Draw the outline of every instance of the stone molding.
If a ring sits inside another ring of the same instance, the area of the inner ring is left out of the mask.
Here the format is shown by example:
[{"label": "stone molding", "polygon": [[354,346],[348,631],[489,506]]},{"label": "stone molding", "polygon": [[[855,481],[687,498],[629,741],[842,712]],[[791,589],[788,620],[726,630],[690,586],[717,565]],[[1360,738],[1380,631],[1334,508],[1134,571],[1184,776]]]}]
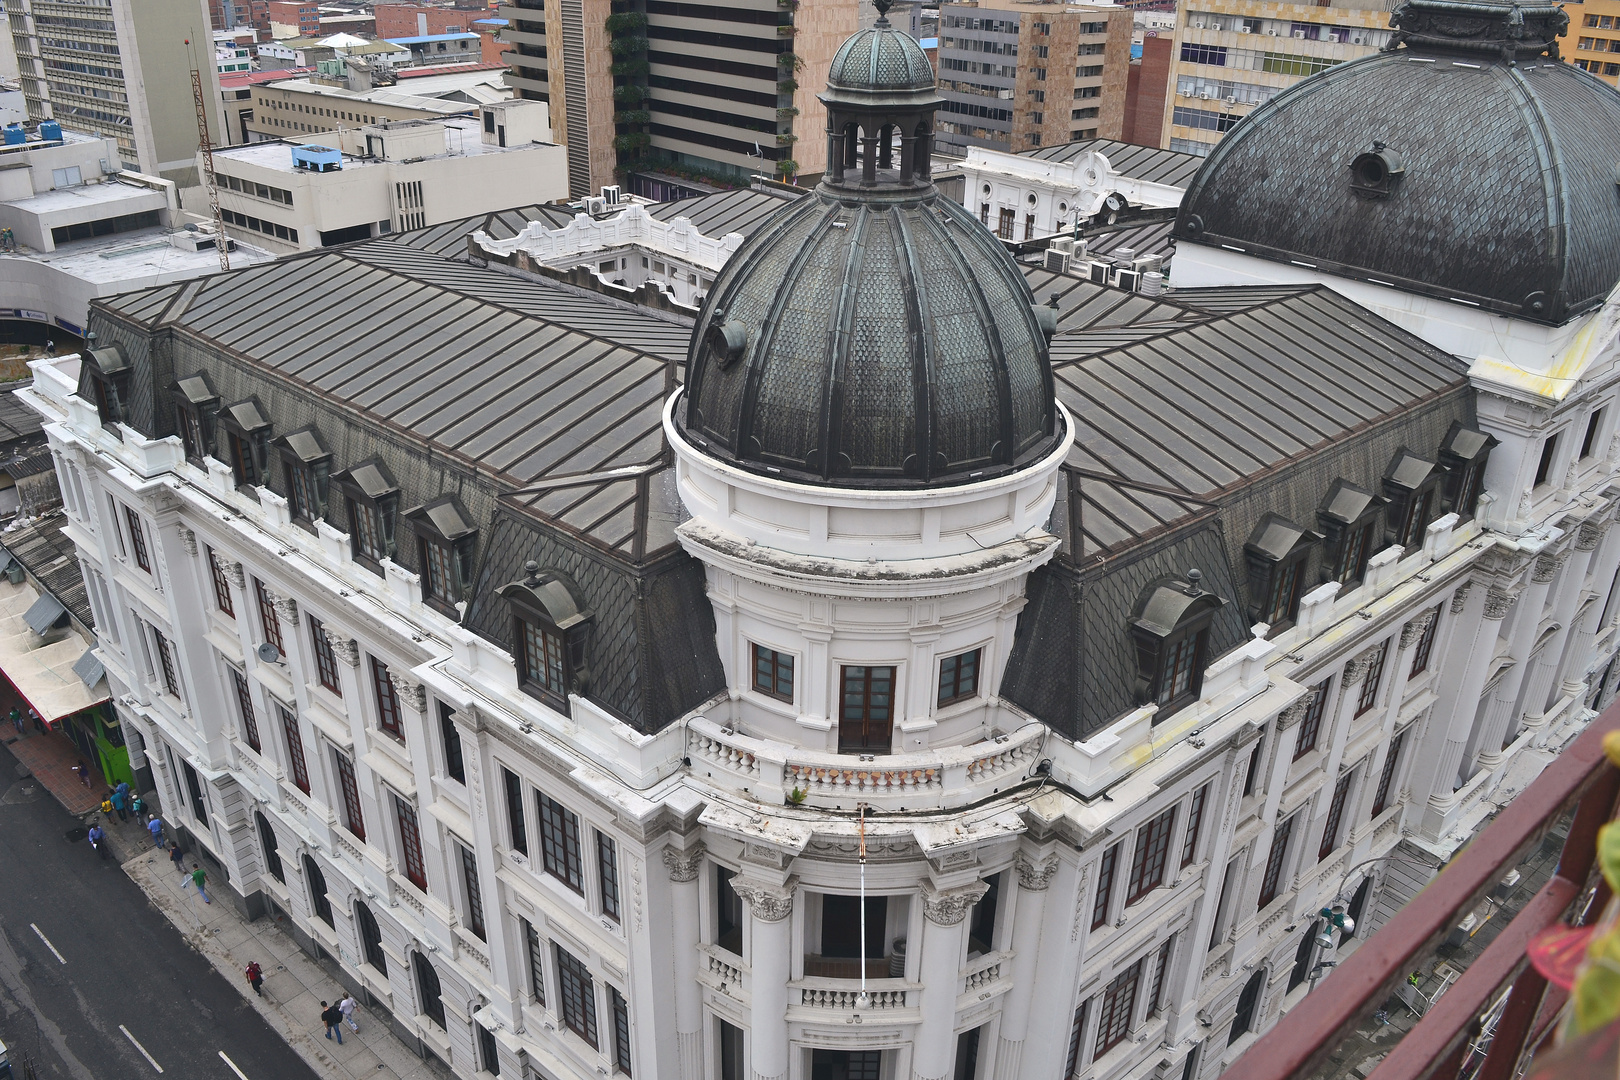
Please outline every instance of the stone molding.
[{"label": "stone molding", "polygon": [[1491,585],[1488,592],[1483,615],[1485,619],[1498,621],[1506,617],[1516,601],[1516,595],[1505,592]]},{"label": "stone molding", "polygon": [[1414,644],[1427,632],[1434,622],[1436,615],[1435,611],[1431,610],[1408,622],[1402,630],[1399,645],[1401,651],[1408,649]]},{"label": "stone molding", "polygon": [[793,891],[791,887],[775,887],[743,879],[732,879],[733,890],[750,905],[754,918],[763,922],[775,923],[784,920],[791,914],[793,906]]},{"label": "stone molding", "polygon": [[179,531],[179,536],[182,547],[188,556],[195,557],[199,550],[195,532],[191,529],[182,527]]},{"label": "stone molding", "polygon": [[1045,891],[1049,886],[1056,873],[1059,864],[1056,856],[1049,856],[1038,863],[1033,862],[1021,852],[1013,865],[1018,877],[1020,888],[1031,891]]},{"label": "stone molding", "polygon": [[419,713],[426,713],[426,693],[424,687],[419,683],[389,668],[388,677],[401,699]]},{"label": "stone molding", "polygon": [[1465,606],[1472,587],[1472,582],[1464,582],[1456,591],[1449,606],[1449,613],[1453,615],[1461,614]]},{"label": "stone molding", "polygon": [[1300,722],[1307,712],[1314,693],[1308,693],[1305,697],[1284,709],[1279,715],[1276,725],[1277,732],[1284,731]]},{"label": "stone molding", "polygon": [[322,628],[323,634],[335,656],[349,666],[358,667],[359,656],[357,641],[344,635],[340,632],[323,625]]},{"label": "stone molding", "polygon": [[296,599],[271,594],[272,605],[279,619],[295,627],[299,625],[299,614]]},{"label": "stone molding", "polygon": [[1535,561],[1531,575],[1531,581],[1535,583],[1545,583],[1553,580],[1564,563],[1566,556],[1562,554],[1542,554]]},{"label": "stone molding", "polygon": [[1585,522],[1580,526],[1575,543],[1575,549],[1579,551],[1587,551],[1594,550],[1603,540],[1612,522],[1607,520],[1600,522]]},{"label": "stone molding", "polygon": [[222,574],[226,577],[227,581],[237,589],[245,592],[246,584],[245,572],[242,562],[220,562],[219,566]]},{"label": "stone molding", "polygon": [[988,890],[988,883],[980,881],[967,886],[940,892],[925,883],[923,891],[924,912],[927,920],[941,926],[953,926],[961,923],[969,910]]},{"label": "stone molding", "polygon": [[1375,658],[1385,646],[1385,642],[1369,647],[1347,663],[1342,679],[1342,684],[1346,687],[1357,685],[1363,681],[1370,672]]},{"label": "stone molding", "polygon": [[695,847],[684,850],[668,847],[663,850],[661,857],[663,863],[667,869],[672,882],[682,883],[696,881],[707,848],[700,842]]}]

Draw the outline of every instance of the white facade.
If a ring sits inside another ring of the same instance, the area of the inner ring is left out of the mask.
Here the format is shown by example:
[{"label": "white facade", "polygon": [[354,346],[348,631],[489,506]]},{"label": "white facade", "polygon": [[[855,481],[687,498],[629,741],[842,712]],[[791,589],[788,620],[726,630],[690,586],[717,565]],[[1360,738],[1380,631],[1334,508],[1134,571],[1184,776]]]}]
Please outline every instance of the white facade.
[{"label": "white facade", "polygon": [[1180,205],[1182,187],[1130,177],[1115,170],[1104,153],[1091,151],[1070,160],[1059,161],[972,147],[960,167],[964,175],[963,204],[993,230],[1003,220],[1013,221],[1017,239],[1064,235],[1091,224],[1108,224],[1125,213],[1126,209],[1171,210]]}]

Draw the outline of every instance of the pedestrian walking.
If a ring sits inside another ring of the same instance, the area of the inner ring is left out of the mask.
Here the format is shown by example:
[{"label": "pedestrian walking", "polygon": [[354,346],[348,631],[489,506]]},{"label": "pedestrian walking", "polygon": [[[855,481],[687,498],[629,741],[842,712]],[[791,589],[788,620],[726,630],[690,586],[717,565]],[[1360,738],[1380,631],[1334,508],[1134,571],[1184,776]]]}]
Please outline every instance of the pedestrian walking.
[{"label": "pedestrian walking", "polygon": [[245,975],[257,996],[262,996],[263,970],[257,961],[252,961],[246,966]]},{"label": "pedestrian walking", "polygon": [[205,902],[211,904],[211,900],[208,896],[205,889],[206,874],[197,863],[193,863],[190,879],[195,885],[199,894]]},{"label": "pedestrian walking", "polygon": [[19,736],[25,735],[25,730],[24,715],[19,708],[14,707],[10,710],[9,717],[16,729]]},{"label": "pedestrian walking", "polygon": [[132,795],[130,784],[126,781],[120,781],[113,790],[115,794],[122,794],[127,801]]},{"label": "pedestrian walking", "polygon": [[177,844],[171,841],[170,844],[170,860],[172,865],[184,876],[186,872],[183,863],[183,855]]},{"label": "pedestrian walking", "polygon": [[28,714],[31,718],[38,733],[43,735],[48,733],[47,725],[39,713],[30,706]]},{"label": "pedestrian walking", "polygon": [[110,822],[114,809],[114,804],[112,801],[112,792],[109,791],[107,795],[102,800],[100,808],[101,812],[106,820]]},{"label": "pedestrian walking", "polygon": [[343,1018],[353,1032],[358,1033],[358,1026],[354,1019],[354,1012],[358,1007],[358,1003],[352,993],[347,993],[337,1006]]},{"label": "pedestrian walking", "polygon": [[92,824],[87,833],[87,838],[102,859],[107,858],[106,832],[97,824]]},{"label": "pedestrian walking", "polygon": [[145,804],[138,794],[132,793],[130,797],[130,811],[137,821],[140,821],[145,811]]},{"label": "pedestrian walking", "polygon": [[127,785],[119,785],[124,790],[115,790],[110,797],[110,804],[117,813],[121,822],[128,822],[128,798]]},{"label": "pedestrian walking", "polygon": [[88,763],[82,760],[74,767],[80,778],[82,785],[87,788],[91,787],[90,780],[90,772]]},{"label": "pedestrian walking", "polygon": [[152,838],[156,848],[161,851],[164,847],[163,828],[161,819],[154,814],[151,820],[146,827]]},{"label": "pedestrian walking", "polygon": [[322,1009],[321,1018],[325,1026],[325,1035],[326,1039],[332,1039],[335,1031],[337,1042],[341,1045],[343,1041],[341,1031],[342,1012],[335,1006],[331,1006],[325,1001],[321,1001]]}]

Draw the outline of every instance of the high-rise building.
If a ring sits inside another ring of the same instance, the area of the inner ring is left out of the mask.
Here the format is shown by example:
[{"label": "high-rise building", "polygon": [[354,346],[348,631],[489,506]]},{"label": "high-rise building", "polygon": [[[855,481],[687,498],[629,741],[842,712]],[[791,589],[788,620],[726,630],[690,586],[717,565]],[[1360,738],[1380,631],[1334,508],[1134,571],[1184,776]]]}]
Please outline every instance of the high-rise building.
[{"label": "high-rise building", "polygon": [[1382,0],[1335,0],[1328,6],[1271,3],[1260,0],[1190,0],[1179,15],[1175,32],[1172,77],[1161,146],[1205,156],[1224,134],[1253,109],[1301,79],[1348,60],[1373,53],[1389,41],[1388,13]]},{"label": "high-rise building", "polygon": [[1601,78],[1613,85],[1620,85],[1620,0],[1585,0],[1567,7],[1571,22],[1560,42],[1564,54],[1575,66]]},{"label": "high-rise building", "polygon": [[[7,9],[29,116],[33,120],[56,119],[75,129],[115,139],[125,168],[178,180],[184,185],[192,180],[198,140],[197,118],[191,85],[185,73],[195,66],[203,71],[205,102],[216,103],[220,96],[206,0],[112,0],[94,5],[56,0],[8,0]],[[216,105],[210,115],[210,130],[217,138],[221,123]]]},{"label": "high-rise building", "polygon": [[501,10],[513,86],[521,96],[550,102],[555,133],[569,148],[571,191],[577,196],[623,179],[634,191],[646,186],[641,173],[670,172],[696,180],[741,181],[756,173],[815,177],[825,168],[824,109],[816,96],[837,49],[858,24],[857,0],[734,0],[722,6],[647,0],[645,11],[613,13],[609,0],[517,0]]},{"label": "high-rise building", "polygon": [[985,0],[981,3],[940,5],[939,87],[945,101],[940,110],[937,145],[963,153],[970,146],[1016,151],[1092,138],[1117,139],[1123,135],[1127,79],[1131,56],[1132,17],[1129,9],[1113,6],[1054,5],[1025,0]]},{"label": "high-rise building", "polygon": [[227,30],[241,28],[250,28],[268,33],[270,28],[269,9],[269,0],[209,0],[210,23],[214,30]]}]

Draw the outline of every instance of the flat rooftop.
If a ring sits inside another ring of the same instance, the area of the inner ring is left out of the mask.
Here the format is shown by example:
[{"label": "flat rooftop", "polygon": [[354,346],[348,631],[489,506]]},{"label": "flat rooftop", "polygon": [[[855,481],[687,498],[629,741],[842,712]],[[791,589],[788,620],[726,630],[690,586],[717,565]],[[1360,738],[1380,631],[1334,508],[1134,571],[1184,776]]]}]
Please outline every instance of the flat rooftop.
[{"label": "flat rooftop", "polygon": [[442,113],[448,116],[466,112],[475,107],[467,103],[443,101],[433,97],[386,88],[362,92],[317,83],[307,79],[294,79],[273,84],[273,88],[301,94],[308,94],[357,103],[361,102]]},{"label": "flat rooftop", "polygon": [[76,209],[93,210],[99,213],[120,213],[119,203],[130,203],[126,212],[138,212],[143,209],[155,209],[168,205],[163,193],[148,187],[108,180],[102,183],[55,189],[40,193],[30,198],[12,201],[8,205],[31,215],[54,214]]},{"label": "flat rooftop", "polygon": [[[138,289],[165,281],[219,272],[219,255],[212,249],[197,252],[181,250],[168,242],[169,229],[154,228],[64,244],[52,253],[0,254],[0,261],[23,260],[43,264],[63,273],[99,286],[123,286],[129,289]],[[232,235],[238,246],[229,254],[232,267],[244,267],[271,261],[275,257],[264,250],[245,246],[240,238]]]},{"label": "flat rooftop", "polygon": [[[441,154],[423,156],[427,158],[500,155],[524,150],[535,144],[525,143],[502,147],[482,143],[479,122],[475,117],[457,117],[431,120],[395,122],[386,126],[388,131],[399,131],[410,125],[435,125],[446,130],[445,149]],[[322,133],[316,133],[307,137],[283,141],[254,143],[214,151],[216,162],[242,162],[281,173],[302,172],[293,167],[292,147],[311,145],[337,149],[322,141]],[[384,164],[376,158],[358,157],[344,153],[343,170]],[[365,125],[382,129],[384,125]],[[360,126],[354,126],[349,130],[360,130]]]}]

